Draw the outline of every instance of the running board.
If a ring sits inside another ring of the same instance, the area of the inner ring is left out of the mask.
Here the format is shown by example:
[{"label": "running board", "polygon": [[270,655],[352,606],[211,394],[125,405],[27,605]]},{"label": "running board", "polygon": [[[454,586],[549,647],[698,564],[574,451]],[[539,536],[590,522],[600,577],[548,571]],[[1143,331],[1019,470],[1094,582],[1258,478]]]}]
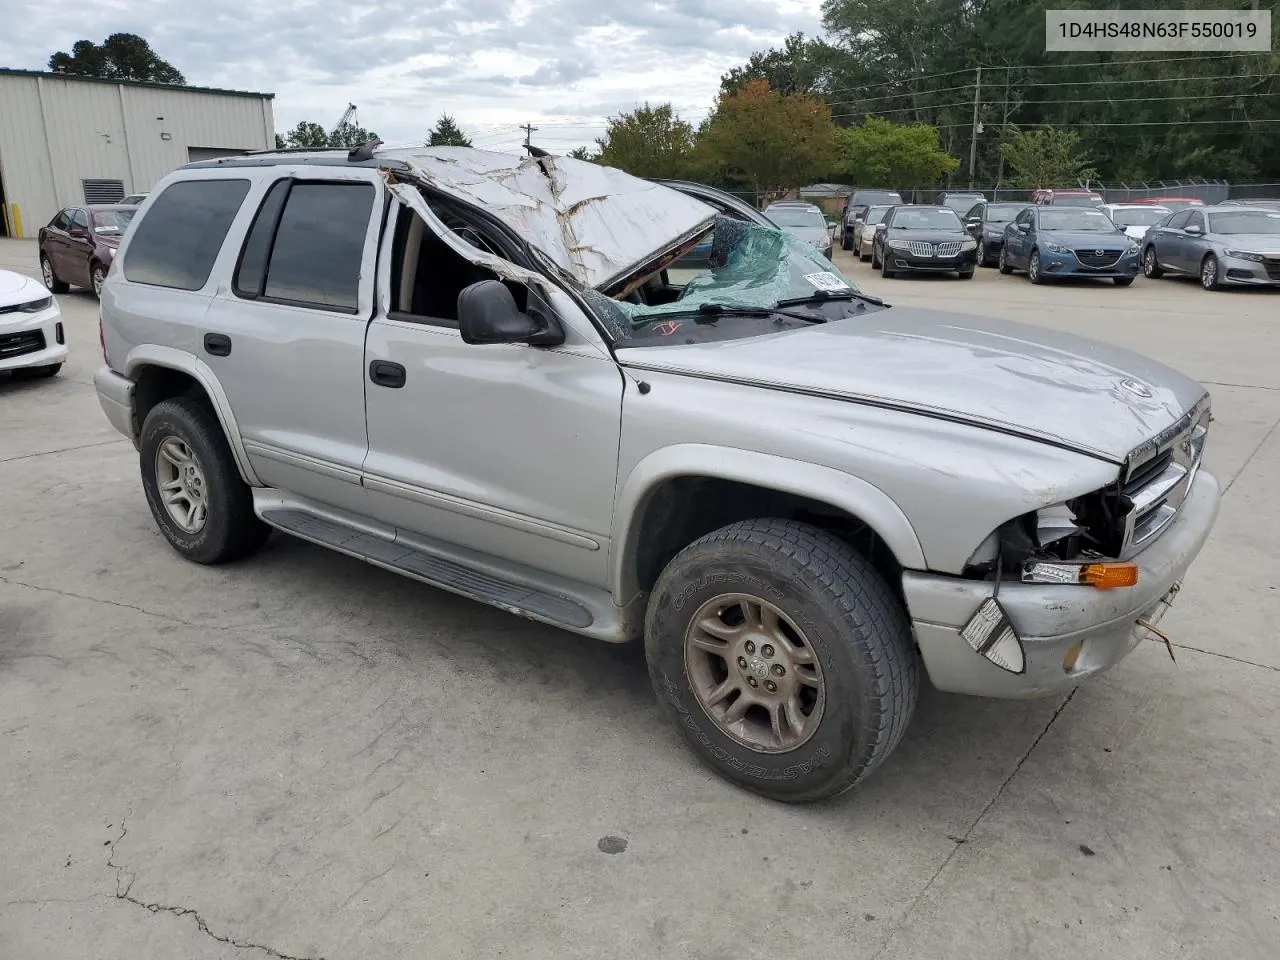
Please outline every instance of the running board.
[{"label": "running board", "polygon": [[396,542],[393,529],[381,536],[372,528],[360,529],[329,517],[291,506],[259,503],[258,514],[263,521],[284,532],[460,595],[498,607],[512,613],[574,631],[613,640],[617,624],[598,624],[589,609],[573,599],[499,577],[448,558]]}]

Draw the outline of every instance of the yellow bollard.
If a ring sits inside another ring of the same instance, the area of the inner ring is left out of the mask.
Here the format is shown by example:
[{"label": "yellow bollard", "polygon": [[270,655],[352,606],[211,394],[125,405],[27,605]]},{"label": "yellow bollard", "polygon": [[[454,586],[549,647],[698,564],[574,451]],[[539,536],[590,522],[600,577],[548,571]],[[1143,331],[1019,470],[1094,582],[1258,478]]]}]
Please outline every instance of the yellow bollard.
[{"label": "yellow bollard", "polygon": [[12,210],[13,235],[18,238],[24,237],[20,212],[19,207],[17,203],[12,203]]}]

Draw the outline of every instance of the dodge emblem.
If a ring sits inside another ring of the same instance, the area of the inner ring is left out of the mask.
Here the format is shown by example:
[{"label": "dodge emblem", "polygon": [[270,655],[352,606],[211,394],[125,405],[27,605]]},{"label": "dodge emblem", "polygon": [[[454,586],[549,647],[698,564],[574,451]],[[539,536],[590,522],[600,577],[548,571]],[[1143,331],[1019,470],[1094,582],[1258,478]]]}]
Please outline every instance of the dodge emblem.
[{"label": "dodge emblem", "polygon": [[1124,378],[1119,381],[1119,386],[1126,391],[1136,396],[1144,399],[1148,399],[1152,398],[1153,394],[1150,388],[1136,379],[1130,378]]}]

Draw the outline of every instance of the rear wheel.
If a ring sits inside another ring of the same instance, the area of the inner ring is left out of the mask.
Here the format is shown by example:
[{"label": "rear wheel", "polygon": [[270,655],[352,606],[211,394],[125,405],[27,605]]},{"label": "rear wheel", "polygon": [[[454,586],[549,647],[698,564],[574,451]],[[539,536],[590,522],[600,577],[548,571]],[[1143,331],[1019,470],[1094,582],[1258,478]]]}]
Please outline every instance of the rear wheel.
[{"label": "rear wheel", "polygon": [[1155,251],[1153,246],[1148,246],[1145,251],[1143,257],[1143,270],[1145,277],[1152,279],[1160,279],[1163,275],[1164,271],[1159,267]]},{"label": "rear wheel", "polygon": [[718,774],[754,792],[789,803],[821,800],[849,789],[878,766],[899,742],[915,708],[920,673],[906,614],[890,587],[866,559],[832,534],[792,521],[764,519],[736,523],[708,535],[681,551],[663,571],[650,599],[645,632],[646,653],[654,689],[694,751]]},{"label": "rear wheel", "polygon": [[1201,263],[1200,274],[1201,284],[1204,289],[1210,291],[1221,289],[1218,261],[1213,254],[1208,254]]},{"label": "rear wheel", "polygon": [[70,286],[65,282],[61,281],[56,278],[51,262],[47,256],[41,255],[40,262],[42,277],[44,284],[52,293],[59,294],[64,294],[68,292]]},{"label": "rear wheel", "polygon": [[254,514],[250,489],[240,476],[218,420],[204,404],[191,399],[161,401],[148,413],[142,428],[139,445],[142,480],[148,504],[159,528],[174,549],[188,559],[201,564],[217,564],[249,555],[265,541],[270,529]]},{"label": "rear wheel", "polygon": [[92,289],[95,296],[100,298],[105,278],[106,269],[101,265],[95,262],[91,264],[90,276]]}]

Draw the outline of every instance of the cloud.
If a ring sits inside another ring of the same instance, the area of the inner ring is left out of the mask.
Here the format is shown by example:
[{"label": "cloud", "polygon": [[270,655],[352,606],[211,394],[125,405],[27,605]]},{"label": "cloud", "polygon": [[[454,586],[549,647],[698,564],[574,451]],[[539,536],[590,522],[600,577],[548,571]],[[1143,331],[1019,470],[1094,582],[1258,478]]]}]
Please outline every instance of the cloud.
[{"label": "cloud", "polygon": [[441,113],[449,113],[480,142],[497,149],[517,146],[524,136],[517,125],[529,121],[540,127],[534,139],[555,150],[590,143],[603,132],[605,118],[642,103],[671,101],[695,123],[713,103],[721,73],[793,32],[817,33],[820,21],[820,0],[572,0],[252,0],[222,0],[217,4],[177,7],[167,0],[115,0],[110,4],[71,7],[55,4],[29,6],[23,16],[7,18],[0,40],[0,65],[43,70],[50,54],[84,38],[99,41],[112,31],[141,34],[194,85],[275,92],[275,127],[283,132],[305,118],[331,127],[350,101],[358,105],[360,122],[390,143],[420,141]]}]

